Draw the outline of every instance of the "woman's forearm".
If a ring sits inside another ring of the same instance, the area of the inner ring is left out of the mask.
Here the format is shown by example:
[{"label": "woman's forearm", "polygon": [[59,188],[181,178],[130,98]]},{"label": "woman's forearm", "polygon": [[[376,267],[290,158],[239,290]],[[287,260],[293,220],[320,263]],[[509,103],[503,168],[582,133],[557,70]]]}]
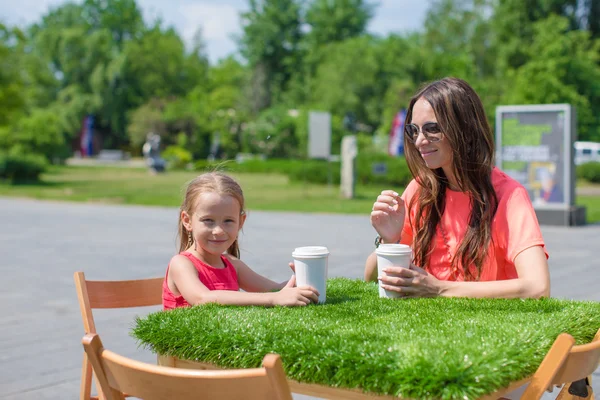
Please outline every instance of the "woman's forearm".
[{"label": "woman's forearm", "polygon": [[364,277],[365,281],[369,282],[370,281],[376,281],[377,279],[378,274],[377,265],[377,259],[375,251],[368,256],[368,257],[365,264]]},{"label": "woman's forearm", "polygon": [[542,282],[534,282],[520,278],[507,280],[479,282],[468,282],[440,281],[440,295],[446,297],[461,297],[484,298],[537,298],[549,296],[549,284]]}]

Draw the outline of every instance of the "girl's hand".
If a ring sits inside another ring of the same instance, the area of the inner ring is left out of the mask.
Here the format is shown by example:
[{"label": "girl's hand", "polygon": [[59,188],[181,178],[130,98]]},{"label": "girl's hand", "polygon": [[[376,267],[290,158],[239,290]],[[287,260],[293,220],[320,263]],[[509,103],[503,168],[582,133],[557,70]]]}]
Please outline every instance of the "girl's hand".
[{"label": "girl's hand", "polygon": [[411,264],[410,268],[396,267],[389,267],[382,270],[389,276],[379,276],[378,279],[382,283],[382,287],[387,290],[399,293],[404,297],[434,297],[439,296],[441,292],[440,281],[432,275],[428,273],[423,269]]},{"label": "girl's hand", "polygon": [[404,224],[405,216],[405,208],[404,203],[399,194],[391,190],[385,190],[381,192],[373,206],[370,218],[372,225],[381,237],[384,243],[396,243],[400,238]]},{"label": "girl's hand", "polygon": [[317,304],[319,294],[317,290],[310,286],[295,287],[296,283],[295,275],[293,275],[286,285],[280,291],[275,293],[274,300],[274,305],[289,306],[304,306],[309,304],[312,302]]}]

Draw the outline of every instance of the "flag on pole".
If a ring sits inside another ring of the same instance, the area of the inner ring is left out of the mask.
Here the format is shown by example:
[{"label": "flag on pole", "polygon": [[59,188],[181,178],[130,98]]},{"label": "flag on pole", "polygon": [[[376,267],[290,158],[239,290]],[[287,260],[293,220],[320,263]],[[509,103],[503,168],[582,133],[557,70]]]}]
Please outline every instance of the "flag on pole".
[{"label": "flag on pole", "polygon": [[399,156],[404,154],[404,124],[406,116],[406,111],[407,110],[403,109],[398,112],[394,118],[391,129],[389,139],[388,151],[389,155],[394,156]]},{"label": "flag on pole", "polygon": [[80,140],[80,144],[81,152],[82,156],[93,156],[93,130],[94,118],[91,114],[83,118],[82,127]]}]

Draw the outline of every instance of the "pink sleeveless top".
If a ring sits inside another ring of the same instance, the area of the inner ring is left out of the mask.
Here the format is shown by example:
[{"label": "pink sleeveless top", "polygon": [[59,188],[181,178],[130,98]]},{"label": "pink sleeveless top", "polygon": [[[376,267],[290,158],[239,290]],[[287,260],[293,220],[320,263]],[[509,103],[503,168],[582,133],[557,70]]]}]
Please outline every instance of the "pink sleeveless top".
[{"label": "pink sleeveless top", "polygon": [[[224,290],[239,291],[238,279],[236,270],[227,257],[220,255],[226,268],[215,268],[205,263],[189,252],[183,252],[179,254],[184,256],[190,260],[198,272],[198,276],[201,282],[210,290]],[[186,307],[191,305],[180,295],[174,295],[168,286],[168,277],[169,267],[167,267],[166,275],[163,284],[163,309],[166,310],[182,307]]]}]

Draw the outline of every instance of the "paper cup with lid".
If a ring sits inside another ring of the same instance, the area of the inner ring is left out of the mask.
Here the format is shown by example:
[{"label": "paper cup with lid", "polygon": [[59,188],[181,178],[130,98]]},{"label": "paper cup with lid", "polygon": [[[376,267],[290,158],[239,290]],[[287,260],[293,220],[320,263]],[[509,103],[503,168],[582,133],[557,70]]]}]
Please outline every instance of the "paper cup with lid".
[{"label": "paper cup with lid", "polygon": [[319,293],[319,303],[324,303],[326,299],[326,284],[328,273],[328,258],[329,252],[326,246],[308,246],[295,248],[292,254],[295,266],[296,286],[313,286]]},{"label": "paper cup with lid", "polygon": [[[382,270],[388,267],[395,266],[399,267],[410,268],[412,257],[412,250],[410,246],[402,244],[380,244],[378,248],[376,249],[378,276],[395,276],[392,274],[387,274]],[[386,290],[381,287],[382,284],[380,280],[379,285],[379,297],[384,298],[394,298],[401,297],[400,293]]]}]

